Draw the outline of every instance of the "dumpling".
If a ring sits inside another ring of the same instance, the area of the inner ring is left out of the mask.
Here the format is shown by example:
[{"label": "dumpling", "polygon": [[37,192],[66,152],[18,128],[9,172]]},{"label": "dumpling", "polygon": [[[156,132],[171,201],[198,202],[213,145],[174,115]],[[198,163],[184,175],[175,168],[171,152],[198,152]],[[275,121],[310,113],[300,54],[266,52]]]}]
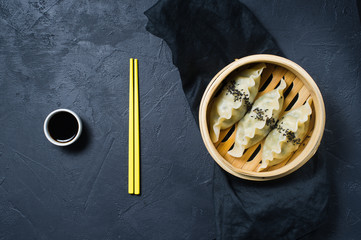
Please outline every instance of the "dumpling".
[{"label": "dumpling", "polygon": [[227,83],[218,96],[214,100],[211,107],[209,122],[210,130],[210,135],[213,142],[217,142],[219,138],[220,130],[227,129],[240,120],[245,114],[248,108],[250,108],[258,92],[260,82],[261,74],[266,65],[263,63],[243,71],[233,79]]},{"label": "dumpling", "polygon": [[278,119],[280,113],[282,109],[284,101],[283,92],[286,87],[286,84],[283,78],[282,78],[278,87],[271,91],[258,98],[254,103],[250,112],[245,115],[239,122],[237,126],[236,131],[235,143],[233,149],[228,152],[231,156],[237,157],[241,157],[246,149],[260,142],[270,131],[275,125]]},{"label": "dumpling", "polygon": [[311,104],[312,100],[310,97],[305,104],[285,114],[279,121],[278,127],[271,131],[265,140],[262,152],[262,163],[258,170],[260,171],[266,168],[277,164],[281,162],[290,156],[293,152],[297,150],[300,144],[306,136],[309,129],[310,122],[310,118],[312,113]]}]

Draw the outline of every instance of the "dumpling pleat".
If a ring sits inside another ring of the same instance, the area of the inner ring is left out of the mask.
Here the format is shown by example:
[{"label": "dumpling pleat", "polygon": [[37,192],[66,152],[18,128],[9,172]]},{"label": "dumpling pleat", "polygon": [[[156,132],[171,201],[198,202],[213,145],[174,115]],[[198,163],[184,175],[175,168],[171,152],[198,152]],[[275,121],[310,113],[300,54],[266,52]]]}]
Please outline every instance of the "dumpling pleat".
[{"label": "dumpling pleat", "polygon": [[235,143],[233,149],[228,152],[231,156],[236,157],[242,157],[244,150],[258,143],[266,137],[269,132],[275,124],[282,109],[284,101],[283,94],[284,89],[285,91],[286,85],[284,79],[281,79],[280,85],[276,89],[269,92],[265,94],[256,100],[252,107],[251,111],[244,116],[239,122],[237,126],[236,133]]},{"label": "dumpling pleat", "polygon": [[311,104],[312,100],[310,97],[305,104],[287,113],[281,118],[277,128],[271,131],[267,137],[264,144],[262,152],[262,163],[258,170],[261,171],[268,167],[273,166],[283,161],[289,157],[293,152],[297,150],[300,144],[305,138],[309,128],[310,118],[312,113]]},{"label": "dumpling pleat", "polygon": [[209,119],[210,135],[213,142],[218,142],[220,131],[230,127],[241,119],[245,114],[247,110],[247,104],[252,104],[258,92],[260,82],[261,74],[266,65],[263,63],[243,71],[236,77],[226,84],[219,95],[214,100],[211,105],[211,110]]}]

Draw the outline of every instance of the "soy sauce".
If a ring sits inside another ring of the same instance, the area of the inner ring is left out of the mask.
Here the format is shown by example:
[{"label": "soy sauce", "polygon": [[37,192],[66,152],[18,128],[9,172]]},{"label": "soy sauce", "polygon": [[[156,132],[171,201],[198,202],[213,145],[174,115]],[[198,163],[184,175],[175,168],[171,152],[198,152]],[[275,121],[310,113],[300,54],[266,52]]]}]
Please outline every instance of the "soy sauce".
[{"label": "soy sauce", "polygon": [[48,129],[51,137],[58,142],[63,143],[68,142],[75,138],[77,134],[79,128],[77,120],[73,115],[69,113],[64,111],[65,112],[59,112],[52,116],[50,120],[49,119]]}]

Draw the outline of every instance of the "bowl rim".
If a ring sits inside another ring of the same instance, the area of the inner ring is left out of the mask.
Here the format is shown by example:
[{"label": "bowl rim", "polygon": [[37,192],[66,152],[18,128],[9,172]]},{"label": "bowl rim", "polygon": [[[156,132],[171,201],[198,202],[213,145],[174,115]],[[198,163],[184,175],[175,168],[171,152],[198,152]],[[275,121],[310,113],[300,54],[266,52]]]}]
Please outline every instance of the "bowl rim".
[{"label": "bowl rim", "polygon": [[[305,164],[316,152],[321,142],[324,130],[326,118],[323,98],[318,87],[312,78],[301,66],[290,60],[279,56],[268,54],[256,54],[237,59],[225,67],[215,75],[208,85],[202,97],[199,110],[199,123],[201,135],[204,143],[209,153],[219,166],[234,176],[250,180],[262,181],[274,179],[287,175],[295,171]],[[315,116],[314,131],[308,143],[301,153],[290,163],[278,169],[266,172],[253,172],[237,168],[232,165],[220,155],[211,140],[208,129],[207,114],[208,103],[210,102],[211,98],[223,80],[231,73],[235,70],[245,65],[255,63],[262,63],[260,62],[274,64],[285,68],[295,74],[310,91],[313,99],[314,108],[318,110],[317,116]],[[318,130],[318,134],[314,134],[316,129]]]}]

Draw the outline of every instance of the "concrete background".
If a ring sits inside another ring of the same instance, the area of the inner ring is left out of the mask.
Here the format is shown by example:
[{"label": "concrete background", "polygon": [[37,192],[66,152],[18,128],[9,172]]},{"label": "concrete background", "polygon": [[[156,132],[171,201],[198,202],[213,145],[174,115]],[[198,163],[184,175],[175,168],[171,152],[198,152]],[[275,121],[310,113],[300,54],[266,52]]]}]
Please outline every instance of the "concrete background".
[{"label": "concrete background", "polygon": [[[213,239],[215,235],[212,196],[213,161],[206,151],[182,90],[179,73],[172,63],[171,53],[165,42],[144,30],[147,20],[143,13],[157,1],[109,1],[63,0],[6,1],[0,0],[0,239]],[[318,84],[325,100],[327,116],[325,135],[319,153],[329,159],[328,168],[331,191],[328,222],[307,239],[358,239],[361,234],[361,184],[360,153],[361,143],[360,90],[361,26],[355,1],[262,1],[242,0],[254,13],[275,38],[286,56],[306,69]],[[138,57],[140,67],[141,167],[141,196],[127,195],[128,85],[129,57]],[[56,108],[70,108],[79,114],[85,125],[85,131],[79,143],[69,148],[56,147],[49,143],[44,136],[42,126],[47,114]]]}]

